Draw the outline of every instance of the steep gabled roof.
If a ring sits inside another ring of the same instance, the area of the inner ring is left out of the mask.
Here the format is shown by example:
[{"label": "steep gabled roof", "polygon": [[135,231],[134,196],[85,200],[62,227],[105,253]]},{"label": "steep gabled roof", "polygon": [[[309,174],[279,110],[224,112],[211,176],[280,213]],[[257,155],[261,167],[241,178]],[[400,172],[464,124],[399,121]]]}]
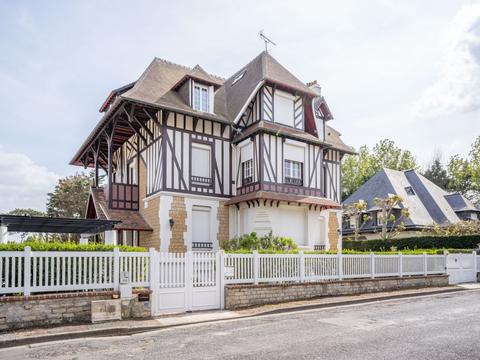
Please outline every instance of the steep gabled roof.
[{"label": "steep gabled roof", "polygon": [[[235,121],[246,105],[248,105],[250,99],[265,82],[276,84],[287,89],[314,97],[316,93],[308,87],[284,67],[266,51],[264,51],[243,67],[232,76],[226,80],[221,90],[224,91],[227,104],[227,112],[231,121]],[[235,81],[243,72],[242,79]]]},{"label": "steep gabled roof", "polygon": [[[438,224],[440,225],[458,222],[460,220],[456,213],[458,210],[454,205],[459,205],[458,197],[454,198],[455,194],[450,194],[423,176],[415,170],[399,171],[388,169],[382,169],[343,202],[346,205],[362,200],[366,201],[369,208],[374,208],[374,199],[377,197],[384,198],[391,194],[398,195],[402,197],[404,201],[403,206],[409,209],[410,217],[405,221],[406,225],[427,226]],[[406,190],[410,187],[414,190],[414,195],[409,195]]]}]

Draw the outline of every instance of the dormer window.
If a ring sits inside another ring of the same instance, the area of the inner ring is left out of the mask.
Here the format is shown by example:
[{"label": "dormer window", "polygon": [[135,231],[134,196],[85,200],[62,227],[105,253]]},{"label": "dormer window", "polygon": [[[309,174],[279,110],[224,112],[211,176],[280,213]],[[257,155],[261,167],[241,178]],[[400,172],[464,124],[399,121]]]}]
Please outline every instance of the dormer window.
[{"label": "dormer window", "polygon": [[210,104],[209,87],[196,83],[194,84],[193,103],[193,108],[198,111],[205,112],[210,112]]}]

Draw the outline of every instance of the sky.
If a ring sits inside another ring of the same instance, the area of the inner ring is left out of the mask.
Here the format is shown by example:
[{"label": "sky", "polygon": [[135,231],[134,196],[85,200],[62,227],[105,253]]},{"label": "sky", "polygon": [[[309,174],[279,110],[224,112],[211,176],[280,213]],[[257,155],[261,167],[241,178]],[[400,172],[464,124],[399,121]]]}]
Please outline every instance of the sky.
[{"label": "sky", "polygon": [[269,50],[277,60],[304,82],[317,80],[334,116],[331,125],[342,133],[343,140],[356,148],[365,144],[371,147],[381,139],[389,138],[402,148],[412,151],[421,165],[426,165],[438,151],[446,162],[453,154],[467,155],[471,144],[480,133],[480,1],[396,0],[284,1],[280,0],[252,1],[141,1],[26,1],[0,0],[0,213],[20,206],[45,210],[46,194],[53,189],[58,179],[83,169],[67,165],[73,155],[101,117],[98,110],[110,90],[136,80],[155,56],[188,66],[199,64],[210,73],[228,77],[263,50],[264,45],[257,35],[261,29],[278,44]]}]

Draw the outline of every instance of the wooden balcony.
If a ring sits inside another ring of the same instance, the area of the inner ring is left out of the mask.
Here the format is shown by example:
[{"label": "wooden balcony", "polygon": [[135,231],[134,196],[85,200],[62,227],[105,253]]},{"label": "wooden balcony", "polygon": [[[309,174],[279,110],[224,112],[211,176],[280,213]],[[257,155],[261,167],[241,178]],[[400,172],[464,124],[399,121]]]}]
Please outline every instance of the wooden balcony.
[{"label": "wooden balcony", "polygon": [[113,183],[111,190],[111,199],[109,198],[110,192],[107,186],[105,194],[110,209],[131,210],[137,211],[139,208],[139,192],[138,185],[115,183]]}]

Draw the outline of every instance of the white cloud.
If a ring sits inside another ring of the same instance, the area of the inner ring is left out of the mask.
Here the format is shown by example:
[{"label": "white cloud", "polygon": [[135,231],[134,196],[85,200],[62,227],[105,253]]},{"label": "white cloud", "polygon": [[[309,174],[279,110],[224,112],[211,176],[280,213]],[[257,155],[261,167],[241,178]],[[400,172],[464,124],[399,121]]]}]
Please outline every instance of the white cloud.
[{"label": "white cloud", "polygon": [[462,7],[449,25],[445,37],[445,54],[439,79],[427,89],[415,105],[414,110],[415,115],[421,117],[435,117],[458,113],[467,113],[480,109],[480,5],[476,4]]},{"label": "white cloud", "polygon": [[26,154],[8,152],[3,149],[0,144],[0,212],[6,212],[16,208],[26,208],[28,207],[40,210],[45,210],[46,196],[48,192],[52,191],[59,177],[45,167],[35,164]]}]

